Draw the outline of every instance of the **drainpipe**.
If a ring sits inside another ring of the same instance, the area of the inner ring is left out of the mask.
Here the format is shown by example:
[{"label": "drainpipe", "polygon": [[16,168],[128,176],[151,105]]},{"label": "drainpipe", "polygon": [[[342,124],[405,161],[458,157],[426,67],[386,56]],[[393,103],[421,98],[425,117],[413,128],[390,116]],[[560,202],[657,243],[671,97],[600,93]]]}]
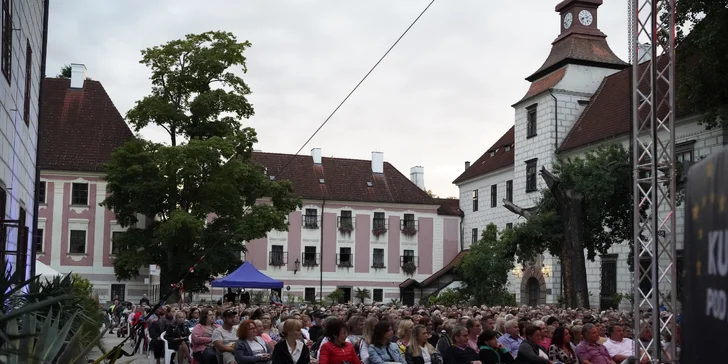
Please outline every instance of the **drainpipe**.
[{"label": "drainpipe", "polygon": [[[30,276],[34,277],[36,273],[35,262],[37,252],[34,238],[37,233],[38,220],[39,202],[40,170],[39,159],[41,142],[40,133],[38,132],[36,143],[35,176],[35,184],[33,214],[33,219],[32,224],[33,228],[31,237],[31,255],[32,259],[30,263]],[[40,74],[40,79],[38,105],[38,120],[37,122],[39,132],[42,116],[43,85],[46,75],[45,71],[46,66],[48,35],[49,0],[43,0],[43,24],[42,47]]]},{"label": "drainpipe", "polygon": [[558,141],[558,100],[554,94],[553,93],[553,89],[550,89],[549,92],[554,101],[555,112],[554,117],[554,152],[558,151],[558,146],[559,148]]},{"label": "drainpipe", "polygon": [[323,288],[322,290],[323,284],[323,254],[324,224],[324,209],[326,201],[325,199],[322,199],[321,210],[321,216],[320,239],[320,265],[319,263],[320,271],[320,286],[319,292],[320,302],[323,302]]}]

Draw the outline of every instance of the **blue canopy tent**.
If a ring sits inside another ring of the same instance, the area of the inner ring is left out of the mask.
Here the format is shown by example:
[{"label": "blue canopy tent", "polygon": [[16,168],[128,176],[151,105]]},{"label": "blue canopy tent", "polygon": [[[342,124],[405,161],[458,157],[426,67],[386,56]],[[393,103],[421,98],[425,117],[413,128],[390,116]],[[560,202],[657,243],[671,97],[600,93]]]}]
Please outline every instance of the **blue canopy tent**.
[{"label": "blue canopy tent", "polygon": [[281,289],[283,286],[283,282],[269,277],[262,273],[253,266],[251,262],[246,262],[233,272],[225,277],[213,280],[211,284],[213,287],[232,288],[243,288],[266,289]]}]

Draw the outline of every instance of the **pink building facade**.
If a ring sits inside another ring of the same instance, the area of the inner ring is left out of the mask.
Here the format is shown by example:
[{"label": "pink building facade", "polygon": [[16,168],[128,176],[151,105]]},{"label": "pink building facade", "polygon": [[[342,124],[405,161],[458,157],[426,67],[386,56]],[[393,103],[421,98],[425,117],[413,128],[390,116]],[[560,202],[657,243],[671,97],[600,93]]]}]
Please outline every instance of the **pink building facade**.
[{"label": "pink building facade", "polygon": [[[77,273],[89,279],[101,302],[109,301],[116,297],[137,302],[143,294],[154,295],[158,290],[158,277],[150,275],[148,267],[141,270],[139,279],[119,282],[114,273],[113,262],[114,256],[113,237],[126,229],[117,224],[113,212],[99,205],[106,198],[106,185],[102,166],[110,159],[112,151],[131,139],[133,135],[99,81],[86,80],[86,67],[80,64],[72,64],[72,79],[47,78],[44,82],[43,118],[39,135],[43,147],[39,156],[40,173],[38,227],[33,241],[37,259],[63,274]],[[145,222],[141,217],[140,224]]]},{"label": "pink building facade", "polygon": [[[271,231],[266,238],[248,242],[245,259],[266,275],[284,282],[281,298],[286,301],[289,295],[302,297],[307,301],[318,300],[338,288],[344,292],[344,301],[358,301],[355,297],[356,289],[368,289],[371,295],[369,302],[389,302],[395,298],[409,305],[422,298],[422,292],[405,288],[404,282],[425,280],[449,264],[461,250],[461,216],[457,200],[441,200],[432,198],[424,192],[423,167],[412,167],[412,181],[383,160],[382,154],[375,152],[371,161],[320,157],[320,149],[315,148],[310,156],[293,156],[281,154],[257,153],[256,160],[266,167],[271,179],[288,179],[292,181],[295,192],[302,196],[302,209],[289,214],[289,231]],[[288,171],[276,171],[275,167],[288,158],[294,158]]]}]

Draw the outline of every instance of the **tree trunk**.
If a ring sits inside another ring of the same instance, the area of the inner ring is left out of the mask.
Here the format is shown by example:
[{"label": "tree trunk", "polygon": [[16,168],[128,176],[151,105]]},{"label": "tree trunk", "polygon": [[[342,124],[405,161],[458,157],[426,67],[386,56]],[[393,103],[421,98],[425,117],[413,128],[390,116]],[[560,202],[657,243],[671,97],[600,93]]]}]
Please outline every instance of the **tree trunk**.
[{"label": "tree trunk", "polygon": [[[175,254],[173,250],[168,250],[167,255],[167,262],[166,267],[162,266],[160,268],[160,299],[162,299],[171,291],[176,289],[171,285],[178,283],[178,277],[175,277],[171,272],[175,270],[172,268],[178,265],[175,261]],[[168,303],[177,303],[179,299],[179,290],[177,290],[168,297],[166,301]]]},{"label": "tree trunk", "polygon": [[559,179],[542,166],[541,175],[558,204],[564,232],[564,240],[561,251],[561,261],[564,279],[565,305],[571,308],[589,308],[589,301],[584,253],[583,236],[584,232],[583,197],[580,193],[570,190],[564,191],[561,187]]}]

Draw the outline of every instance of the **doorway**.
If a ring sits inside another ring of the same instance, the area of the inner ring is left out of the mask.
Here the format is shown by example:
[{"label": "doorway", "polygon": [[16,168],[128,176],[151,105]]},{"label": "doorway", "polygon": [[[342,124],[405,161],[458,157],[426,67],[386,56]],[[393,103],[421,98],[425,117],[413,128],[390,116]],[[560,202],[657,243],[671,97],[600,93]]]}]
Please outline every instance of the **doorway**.
[{"label": "doorway", "polygon": [[344,304],[350,302],[352,299],[352,287],[348,287],[338,286],[340,287],[336,287],[344,293],[342,298],[339,302],[340,304]]},{"label": "doorway", "polygon": [[538,305],[540,296],[540,286],[539,281],[534,276],[528,279],[527,283],[528,301],[528,305],[533,307]]}]

